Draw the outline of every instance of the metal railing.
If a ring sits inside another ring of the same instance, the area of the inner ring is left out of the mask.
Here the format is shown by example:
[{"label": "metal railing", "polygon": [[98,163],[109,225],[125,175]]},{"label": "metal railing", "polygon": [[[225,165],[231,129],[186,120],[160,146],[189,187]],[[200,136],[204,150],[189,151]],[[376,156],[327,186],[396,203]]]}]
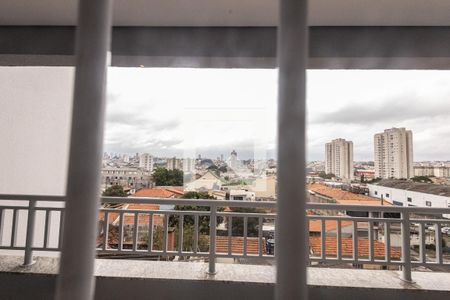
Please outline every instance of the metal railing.
[{"label": "metal railing", "polygon": [[[209,260],[209,274],[216,274],[215,262],[217,258],[242,258],[273,259],[274,253],[267,242],[274,237],[264,230],[264,224],[274,224],[277,215],[271,212],[277,207],[275,202],[258,202],[218,200],[101,197],[102,206],[99,213],[99,232],[97,242],[98,254],[136,254],[163,257],[200,257]],[[411,268],[418,266],[450,266],[450,261],[444,257],[441,227],[450,225],[450,220],[439,216],[443,214],[450,214],[450,209],[388,206],[367,206],[308,203],[306,207],[309,228],[317,221],[320,229],[304,228],[309,232],[310,264],[328,264],[377,265],[402,268],[402,280],[411,281]],[[0,250],[24,250],[24,265],[31,265],[33,251],[60,251],[62,236],[61,226],[64,215],[64,197],[56,196],[10,195],[0,195]],[[190,207],[203,207],[203,210],[178,210],[174,208],[145,207],[150,204],[155,205]],[[25,228],[24,237],[19,242],[19,230]],[[256,212],[245,212],[243,208],[261,209]],[[237,211],[222,209],[228,207],[242,209]],[[412,239],[418,250],[417,254],[412,247]],[[435,251],[430,251],[429,244],[433,244]],[[111,207],[120,203],[121,207]]]}]

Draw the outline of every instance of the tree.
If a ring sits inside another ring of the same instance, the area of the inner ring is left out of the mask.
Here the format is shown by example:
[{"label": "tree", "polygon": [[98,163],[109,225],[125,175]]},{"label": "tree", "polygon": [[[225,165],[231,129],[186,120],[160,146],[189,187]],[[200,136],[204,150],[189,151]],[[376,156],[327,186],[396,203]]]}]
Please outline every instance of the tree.
[{"label": "tree", "polygon": [[376,177],[378,178],[373,178],[372,180],[368,181],[365,182],[367,183],[375,183],[380,181],[383,179],[380,177]]},{"label": "tree", "polygon": [[223,173],[226,173],[228,170],[226,165],[222,165],[218,170]]},{"label": "tree", "polygon": [[331,173],[328,173],[328,174],[323,171],[322,171],[318,174],[319,176],[320,177],[324,179],[331,179],[335,177],[335,175]]},{"label": "tree", "polygon": [[103,190],[102,196],[122,197],[127,197],[127,193],[126,193],[121,185],[114,185],[110,187],[108,187],[104,192]]},{"label": "tree", "polygon": [[182,171],[177,169],[173,170],[168,170],[165,168],[158,168],[152,173],[152,177],[154,182],[156,186],[182,186],[183,184],[183,173]]},{"label": "tree", "polygon": [[[232,219],[232,236],[244,236],[244,217],[235,217],[235,215]],[[258,231],[259,221],[258,217],[247,217],[247,236],[252,237],[258,236]],[[248,208],[236,207],[231,209],[232,212],[243,213],[263,213],[262,209],[252,208]],[[230,226],[230,224],[227,225]]]},{"label": "tree", "polygon": [[[209,225],[210,217],[207,215],[200,215],[198,220],[199,228],[199,232],[203,234],[209,234]],[[204,211],[206,212],[210,210],[210,206],[202,206],[180,205],[176,205],[173,210],[184,211]],[[207,193],[203,192],[187,192],[181,197],[184,199],[216,199]],[[195,223],[195,219],[194,215],[185,215],[183,219],[183,227],[193,227]],[[176,228],[177,231],[179,227],[179,215],[172,215],[169,219],[169,225]],[[223,217],[218,216],[217,219],[217,224],[223,223]],[[216,211],[222,211],[225,209],[219,207]]]},{"label": "tree", "polygon": [[429,177],[425,176],[415,176],[411,178],[412,181],[417,182],[427,183],[431,183],[433,182]]}]

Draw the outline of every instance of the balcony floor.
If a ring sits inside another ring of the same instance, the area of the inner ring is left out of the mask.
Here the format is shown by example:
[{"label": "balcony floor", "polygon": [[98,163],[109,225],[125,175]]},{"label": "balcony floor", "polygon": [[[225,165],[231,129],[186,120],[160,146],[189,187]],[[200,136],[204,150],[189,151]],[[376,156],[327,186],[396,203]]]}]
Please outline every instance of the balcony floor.
[{"label": "balcony floor", "polygon": [[[131,260],[97,259],[95,271],[97,279],[96,299],[130,299],[146,297],[157,299],[193,299],[197,300],[208,299],[259,299],[273,299],[275,276],[275,268],[271,266],[260,266],[229,264],[217,264],[218,273],[214,278],[206,274],[208,264],[196,262],[158,262]],[[308,268],[309,299],[349,299],[353,297],[372,299],[424,299],[428,300],[449,298],[450,293],[450,273],[422,272],[413,272],[414,284],[405,283],[400,279],[400,271],[342,269],[320,268]],[[0,299],[52,299],[58,265],[58,258],[38,257],[36,263],[29,267],[21,267],[22,256],[0,256]]]}]

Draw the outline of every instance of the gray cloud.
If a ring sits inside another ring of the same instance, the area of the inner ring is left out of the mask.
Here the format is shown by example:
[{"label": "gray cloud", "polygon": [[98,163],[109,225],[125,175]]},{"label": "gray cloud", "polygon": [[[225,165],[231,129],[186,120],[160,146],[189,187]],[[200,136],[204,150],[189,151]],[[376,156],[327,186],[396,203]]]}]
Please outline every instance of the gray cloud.
[{"label": "gray cloud", "polygon": [[[123,80],[138,72],[132,70],[117,72],[118,79],[110,78],[116,93],[109,99],[107,116],[105,150],[116,152],[148,152],[160,156],[182,156],[185,152],[201,154],[206,157],[227,156],[234,148],[242,158],[254,157],[255,134],[247,128],[245,122],[241,126],[219,127],[214,133],[207,128],[217,126],[212,123],[202,122],[202,113],[194,114],[191,121],[185,111],[193,108],[196,113],[203,107],[207,114],[211,107],[220,107],[223,111],[218,113],[216,121],[221,117],[225,123],[234,112],[226,109],[242,110],[246,107],[253,107],[263,103],[275,103],[276,78],[274,69],[266,74],[264,70],[257,71],[247,78],[246,70],[178,70],[164,70],[148,69],[139,71],[142,77],[136,76],[127,84],[123,84]],[[450,158],[450,96],[449,73],[429,71],[315,71],[309,73],[308,92],[308,160],[324,160],[324,143],[339,137],[354,141],[355,160],[373,160],[373,135],[390,127],[405,127],[414,131],[414,160],[442,160]],[[267,138],[267,157],[275,157],[274,142],[275,122],[268,120],[264,131]],[[185,141],[202,136],[201,142],[186,143],[197,149],[184,149]],[[276,116],[276,106],[271,106],[269,115]],[[186,120],[194,124],[192,128],[184,128]],[[224,135],[231,132],[233,136],[224,142]],[[190,130],[196,132],[186,138],[185,133]],[[149,78],[153,78],[153,87],[148,87]],[[180,87],[173,90],[173,81]],[[161,80],[160,72],[167,77]]]},{"label": "gray cloud", "polygon": [[360,101],[364,103],[350,103],[330,113],[318,114],[311,118],[311,123],[331,124],[330,123],[336,124],[339,123],[344,124],[363,125],[367,124],[396,122],[406,120],[431,119],[449,115],[450,111],[450,101],[442,99],[430,99],[409,93],[402,95],[398,95],[394,97],[386,99],[380,99],[369,101]]}]

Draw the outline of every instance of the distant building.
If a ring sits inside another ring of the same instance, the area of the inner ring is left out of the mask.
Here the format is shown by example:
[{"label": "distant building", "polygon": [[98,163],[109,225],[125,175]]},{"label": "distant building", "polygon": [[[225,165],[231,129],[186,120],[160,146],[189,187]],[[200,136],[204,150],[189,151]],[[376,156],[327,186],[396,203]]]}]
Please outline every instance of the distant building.
[{"label": "distant building", "polygon": [[167,169],[170,170],[180,170],[182,169],[181,165],[181,161],[175,157],[168,159],[167,164]]},{"label": "distant building", "polygon": [[277,181],[276,176],[272,175],[270,176],[256,178],[252,185],[250,187],[253,192],[255,192],[256,198],[261,199],[259,198],[270,199],[276,199],[277,195],[277,191],[276,189],[277,185]]},{"label": "distant building", "polygon": [[234,149],[231,153],[229,160],[229,167],[234,170],[238,168],[238,162],[237,153]]},{"label": "distant building", "polygon": [[240,189],[238,190],[230,190],[229,193],[229,200],[252,201],[255,201],[256,199],[255,193],[247,190]]},{"label": "distant building", "polygon": [[364,178],[364,180],[371,180],[375,178],[375,172],[374,170],[360,169],[356,169],[355,171],[355,175],[359,178]]},{"label": "distant building", "polygon": [[222,183],[219,177],[209,171],[197,179],[191,182],[185,184],[185,190],[188,191],[205,191],[220,190]]},{"label": "distant building", "polygon": [[154,157],[147,153],[146,153],[139,155],[139,168],[152,172],[153,172],[153,165],[154,163],[153,158]]},{"label": "distant building", "polygon": [[413,177],[413,142],[412,131],[401,128],[390,128],[392,129],[387,129],[382,133],[375,134],[374,139],[375,165],[375,176],[385,179],[394,178],[400,179],[401,178],[409,178]]},{"label": "distant building", "polygon": [[446,178],[450,177],[450,167],[444,166],[415,166],[413,167],[414,171],[414,176],[433,176],[441,178],[442,177]]},{"label": "distant building", "polygon": [[[372,197],[382,198],[386,201],[398,206],[407,206],[430,207],[450,208],[450,186],[432,184],[428,183],[419,183],[402,180],[393,180],[385,179],[387,180],[382,180],[376,184],[368,184],[369,194]],[[450,218],[450,214],[443,217]]]},{"label": "distant building", "polygon": [[333,174],[342,179],[349,180],[353,180],[353,142],[342,139],[336,139],[331,142],[325,145],[325,172],[328,174]]},{"label": "distant building", "polygon": [[184,159],[183,160],[183,166],[182,168],[184,173],[194,173],[195,171],[195,159],[190,158],[186,158]]},{"label": "distant building", "polygon": [[101,171],[101,181],[102,187],[106,188],[113,185],[120,185],[124,187],[127,187],[133,190],[150,187],[151,183],[151,172],[145,170],[133,168],[104,167]]}]

